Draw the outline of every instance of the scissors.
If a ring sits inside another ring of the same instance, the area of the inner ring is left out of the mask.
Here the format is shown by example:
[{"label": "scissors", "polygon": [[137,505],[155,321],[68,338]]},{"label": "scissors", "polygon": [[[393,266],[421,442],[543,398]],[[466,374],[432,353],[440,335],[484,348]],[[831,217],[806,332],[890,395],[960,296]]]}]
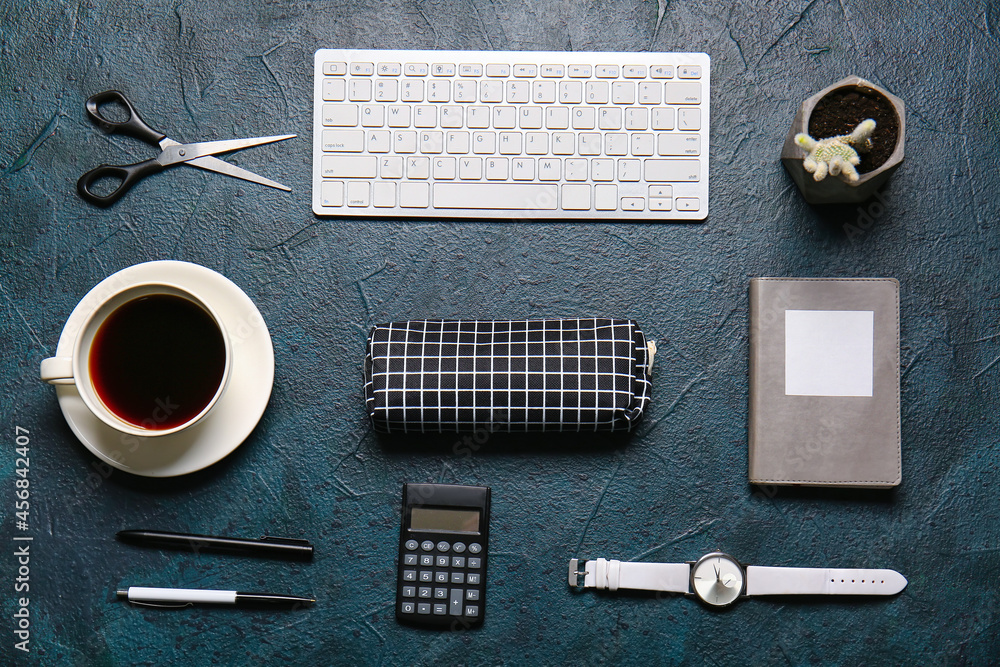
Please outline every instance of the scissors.
[{"label": "scissors", "polygon": [[[135,164],[115,166],[103,164],[85,173],[77,183],[78,194],[85,200],[100,207],[108,206],[117,201],[141,179],[175,165],[184,164],[231,176],[286,191],[290,188],[212,156],[218,154],[292,138],[297,135],[286,135],[185,144],[181,144],[146,124],[128,99],[119,91],[112,90],[93,95],[86,102],[86,113],[105,133],[128,135],[161,148],[161,153],[155,158]],[[127,119],[120,122],[111,121],[101,114],[99,104],[119,103],[128,113]],[[120,180],[119,186],[106,195],[97,194],[90,188],[100,179]]]}]

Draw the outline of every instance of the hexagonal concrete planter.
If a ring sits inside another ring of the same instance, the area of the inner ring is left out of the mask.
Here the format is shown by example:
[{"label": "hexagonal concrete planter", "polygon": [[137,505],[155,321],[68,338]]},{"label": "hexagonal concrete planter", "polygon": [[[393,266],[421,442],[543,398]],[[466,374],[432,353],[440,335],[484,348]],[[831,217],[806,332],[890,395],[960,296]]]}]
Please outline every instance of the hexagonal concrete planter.
[{"label": "hexagonal concrete planter", "polygon": [[[872,196],[901,164],[904,158],[905,128],[905,110],[902,100],[876,85],[862,78],[850,76],[824,89],[804,101],[793,121],[781,151],[781,161],[809,204],[854,203],[863,202]],[[896,114],[898,125],[898,133],[895,148],[887,160],[875,170],[861,174],[857,183],[848,183],[835,176],[828,176],[822,181],[815,181],[812,174],[806,171],[802,165],[806,154],[794,142],[795,134],[808,132],[810,118],[819,101],[831,93],[844,89],[855,89],[869,94],[874,93],[888,100]]]}]

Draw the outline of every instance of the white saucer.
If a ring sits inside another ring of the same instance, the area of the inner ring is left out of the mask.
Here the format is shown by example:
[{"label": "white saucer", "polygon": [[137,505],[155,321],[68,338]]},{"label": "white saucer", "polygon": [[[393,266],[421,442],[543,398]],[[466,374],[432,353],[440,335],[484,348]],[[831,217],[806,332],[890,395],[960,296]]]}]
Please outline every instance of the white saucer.
[{"label": "white saucer", "polygon": [[248,436],[261,418],[269,399],[274,380],[274,354],[268,329],[258,309],[241,289],[222,275],[199,265],[177,261],[155,261],[132,266],[110,276],[92,289],[74,310],[67,321],[59,340],[56,356],[71,356],[77,333],[91,310],[91,303],[102,298],[110,290],[148,281],[164,281],[192,290],[216,311],[231,337],[232,353],[232,370],[226,391],[214,407],[200,422],[178,433],[147,438],[129,436],[113,429],[100,420],[87,408],[74,385],[55,385],[61,409],[73,432],[92,453],[113,467],[138,475],[150,477],[170,477],[194,472],[217,462],[235,450]]}]

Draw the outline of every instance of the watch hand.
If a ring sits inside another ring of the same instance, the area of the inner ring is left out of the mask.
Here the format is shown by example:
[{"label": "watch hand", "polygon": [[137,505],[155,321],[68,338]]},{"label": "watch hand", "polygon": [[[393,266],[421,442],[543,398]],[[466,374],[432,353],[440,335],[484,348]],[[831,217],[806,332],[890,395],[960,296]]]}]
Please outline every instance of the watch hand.
[{"label": "watch hand", "polygon": [[714,565],[715,572],[717,577],[717,581],[721,579],[719,566],[718,565]]}]

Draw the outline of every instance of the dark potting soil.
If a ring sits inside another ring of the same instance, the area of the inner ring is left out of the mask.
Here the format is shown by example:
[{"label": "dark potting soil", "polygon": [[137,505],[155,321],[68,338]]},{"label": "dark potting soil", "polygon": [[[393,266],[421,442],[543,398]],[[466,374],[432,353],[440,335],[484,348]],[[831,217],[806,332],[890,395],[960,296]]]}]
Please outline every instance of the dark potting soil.
[{"label": "dark potting soil", "polygon": [[887,161],[893,152],[898,138],[898,121],[893,106],[885,97],[870,89],[853,87],[835,90],[824,97],[814,107],[809,121],[808,134],[817,140],[851,133],[861,121],[870,118],[876,121],[876,127],[871,136],[872,149],[868,152],[858,151],[861,162],[856,168],[859,173],[866,173],[875,170]]}]

